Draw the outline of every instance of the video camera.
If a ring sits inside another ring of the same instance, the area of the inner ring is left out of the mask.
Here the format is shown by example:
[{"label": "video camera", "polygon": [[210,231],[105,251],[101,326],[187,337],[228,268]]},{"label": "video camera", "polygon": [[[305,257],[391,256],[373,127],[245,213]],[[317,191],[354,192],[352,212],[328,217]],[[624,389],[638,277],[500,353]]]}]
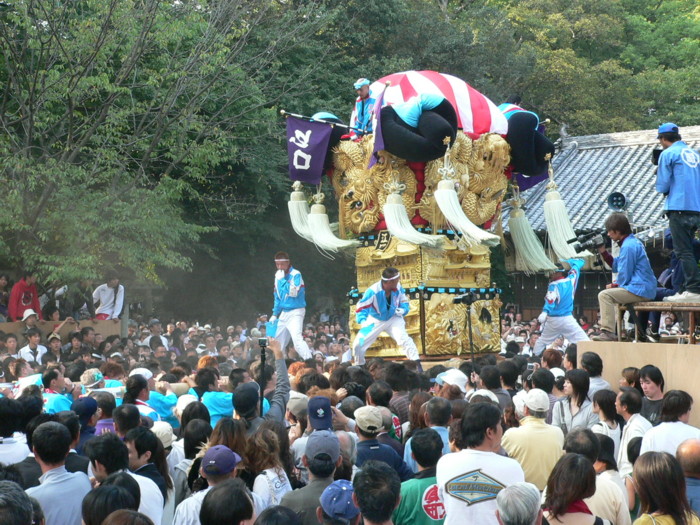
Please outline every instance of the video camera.
[{"label": "video camera", "polygon": [[453,304],[461,304],[470,305],[478,300],[477,294],[470,291],[458,296],[453,298]]},{"label": "video camera", "polygon": [[572,239],[567,240],[568,244],[576,243],[573,247],[576,252],[580,253],[587,250],[595,251],[597,247],[605,244],[605,239],[600,232],[592,232],[590,233],[580,235]]}]

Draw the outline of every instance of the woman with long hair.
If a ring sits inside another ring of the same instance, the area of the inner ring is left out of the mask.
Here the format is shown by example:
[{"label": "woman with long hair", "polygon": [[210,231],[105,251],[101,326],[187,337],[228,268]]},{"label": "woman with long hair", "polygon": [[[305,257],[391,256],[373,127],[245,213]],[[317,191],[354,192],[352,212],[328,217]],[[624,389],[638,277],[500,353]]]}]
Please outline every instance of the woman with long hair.
[{"label": "woman with long hair", "polygon": [[594,467],[588,459],[579,454],[567,453],[557,462],[548,479],[544,504],[544,516],[550,525],[593,525],[600,519],[595,517],[583,500],[590,497],[595,493],[596,483],[596,476]]},{"label": "woman with long hair", "polygon": [[599,418],[593,411],[593,406],[587,395],[590,383],[589,374],[585,370],[579,369],[575,369],[567,372],[564,381],[563,392],[566,397],[555,404],[553,408],[552,419],[552,425],[561,428],[565,435],[575,428],[590,428],[594,425],[599,422]]},{"label": "woman with long hair", "polygon": [[642,514],[635,520],[634,525],[700,525],[700,520],[692,511],[686,496],[686,484],[683,471],[677,460],[667,452],[647,452],[639,457],[635,463],[633,477],[641,503]]},{"label": "woman with long hair", "polygon": [[280,460],[283,467],[293,489],[296,488],[301,488],[304,484],[300,482],[300,478],[298,470],[295,465],[295,461],[291,449],[289,435],[284,424],[276,420],[268,419],[263,422],[259,428],[269,429],[275,432],[279,440],[280,452]]},{"label": "woman with long hair", "polygon": [[611,390],[605,389],[596,392],[593,396],[593,411],[598,417],[601,420],[592,427],[592,431],[597,434],[602,434],[611,438],[614,444],[614,457],[617,457],[620,445],[621,435],[621,427],[619,419],[620,417],[617,413],[615,405],[617,394]]},{"label": "woman with long hair", "polygon": [[403,424],[407,427],[403,428],[404,444],[418,428],[427,428],[424,417],[425,409],[420,408],[432,398],[431,394],[423,391],[419,391],[412,396],[409,405],[409,420]]},{"label": "woman with long hair", "polygon": [[248,468],[255,476],[253,484],[253,491],[261,498],[264,508],[279,504],[283,496],[292,490],[291,485],[280,458],[280,443],[277,435],[271,428],[260,428],[248,441],[246,459]]}]

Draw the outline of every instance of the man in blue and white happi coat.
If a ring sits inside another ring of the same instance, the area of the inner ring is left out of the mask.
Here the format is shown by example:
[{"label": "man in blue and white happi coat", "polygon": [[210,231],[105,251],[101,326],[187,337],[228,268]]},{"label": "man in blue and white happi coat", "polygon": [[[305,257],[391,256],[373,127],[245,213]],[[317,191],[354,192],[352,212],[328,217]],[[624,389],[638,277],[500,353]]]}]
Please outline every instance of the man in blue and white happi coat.
[{"label": "man in blue and white happi coat", "polygon": [[534,355],[541,355],[545,348],[555,341],[556,337],[563,336],[571,342],[575,343],[590,340],[572,314],[574,303],[574,298],[579,279],[580,271],[584,264],[584,259],[568,259],[564,261],[571,266],[567,274],[562,267],[551,274],[548,289],[546,293],[543,311],[537,319],[543,325],[542,334],[535,344]]},{"label": "man in blue and white happi coat", "polygon": [[356,306],[356,321],[361,327],[356,336],[353,345],[354,363],[360,365],[365,363],[365,352],[383,331],[388,333],[403,350],[408,359],[418,361],[419,357],[415,343],[406,330],[405,317],[409,311],[409,300],[400,284],[400,274],[396,268],[390,267],[383,271],[381,280],[370,286]]}]

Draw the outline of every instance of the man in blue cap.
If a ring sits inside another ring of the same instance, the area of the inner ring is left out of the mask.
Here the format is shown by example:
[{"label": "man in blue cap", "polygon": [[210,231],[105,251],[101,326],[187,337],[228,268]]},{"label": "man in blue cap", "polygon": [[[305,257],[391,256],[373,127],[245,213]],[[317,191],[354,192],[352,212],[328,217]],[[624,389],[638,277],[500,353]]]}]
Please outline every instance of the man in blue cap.
[{"label": "man in blue cap", "polygon": [[681,140],[678,126],[673,123],[664,123],[659,128],[657,137],[663,149],[658,162],[656,190],[666,196],[665,211],[668,218],[675,253],[681,263],[685,275],[685,279],[680,292],[662,300],[669,302],[690,303],[700,303],[700,274],[694,255],[692,242],[700,225],[700,155]]},{"label": "man in blue cap", "polygon": [[324,491],[319,499],[320,506],[317,507],[316,515],[318,522],[324,525],[335,525],[339,523],[343,523],[349,525],[357,525],[359,522],[360,511],[353,499],[353,486],[351,482],[343,479],[332,482]]},{"label": "man in blue cap", "polygon": [[366,78],[360,78],[353,85],[358,96],[356,100],[354,109],[351,116],[350,124],[351,128],[355,128],[354,133],[359,136],[366,134],[372,133],[372,122],[371,118],[376,100],[372,95],[370,88],[370,80]]}]

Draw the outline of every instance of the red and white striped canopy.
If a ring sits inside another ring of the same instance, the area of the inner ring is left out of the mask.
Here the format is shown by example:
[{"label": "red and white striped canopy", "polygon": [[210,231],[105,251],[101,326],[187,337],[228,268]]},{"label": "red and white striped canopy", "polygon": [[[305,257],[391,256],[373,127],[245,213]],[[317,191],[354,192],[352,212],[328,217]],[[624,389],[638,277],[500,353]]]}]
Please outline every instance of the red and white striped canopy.
[{"label": "red and white striped canopy", "polygon": [[370,89],[375,100],[385,88],[385,82],[391,82],[384,95],[382,106],[402,103],[419,94],[436,94],[441,95],[451,102],[457,112],[458,120],[458,125],[464,132],[479,135],[490,132],[505,135],[508,129],[507,120],[494,103],[461,79],[450,75],[431,71],[408,71],[385,76],[371,84]]}]

